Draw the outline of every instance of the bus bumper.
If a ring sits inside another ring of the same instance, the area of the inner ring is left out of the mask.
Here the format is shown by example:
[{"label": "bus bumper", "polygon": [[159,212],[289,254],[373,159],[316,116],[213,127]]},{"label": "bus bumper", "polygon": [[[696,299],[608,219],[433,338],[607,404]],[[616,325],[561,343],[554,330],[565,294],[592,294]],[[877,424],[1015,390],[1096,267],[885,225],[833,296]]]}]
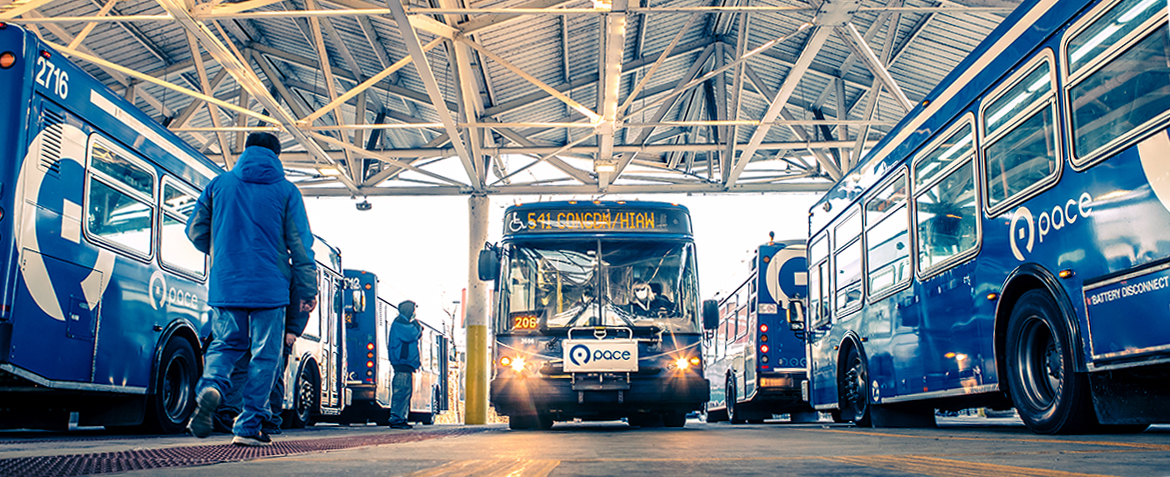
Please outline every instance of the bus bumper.
[{"label": "bus bumper", "polygon": [[561,419],[581,418],[586,419],[617,419],[638,412],[686,412],[700,409],[710,398],[709,380],[696,376],[661,378],[633,378],[626,390],[574,390],[571,378],[530,377],[498,377],[492,380],[490,394],[492,403],[501,415],[531,415],[539,413],[551,413]]}]

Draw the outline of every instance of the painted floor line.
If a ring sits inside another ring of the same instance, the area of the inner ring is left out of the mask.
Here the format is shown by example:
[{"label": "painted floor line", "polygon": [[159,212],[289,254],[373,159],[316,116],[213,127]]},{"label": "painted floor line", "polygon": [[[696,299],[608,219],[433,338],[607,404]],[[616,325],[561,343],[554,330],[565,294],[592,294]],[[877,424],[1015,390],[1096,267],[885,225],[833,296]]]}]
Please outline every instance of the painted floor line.
[{"label": "painted floor line", "polygon": [[556,460],[496,460],[470,460],[452,461],[439,466],[414,472],[408,475],[412,477],[434,477],[438,476],[463,477],[479,477],[496,476],[519,477],[545,477],[561,463]]},{"label": "painted floor line", "polygon": [[1088,445],[1133,448],[1160,451],[1170,451],[1170,445],[1132,443],[1126,442],[1092,441],[1047,439],[1004,438],[965,437],[943,436],[921,436],[869,431],[826,429],[800,428],[797,430],[808,431],[840,433],[884,437],[893,437],[911,439],[979,441],[1032,443],[1053,444],[1065,444]]},{"label": "painted floor line", "polygon": [[821,459],[864,467],[884,469],[902,472],[941,477],[985,477],[991,475],[998,477],[1098,477],[1102,474],[1089,474],[995,464],[980,463],[924,456],[906,455],[904,456],[869,456],[823,457]]}]

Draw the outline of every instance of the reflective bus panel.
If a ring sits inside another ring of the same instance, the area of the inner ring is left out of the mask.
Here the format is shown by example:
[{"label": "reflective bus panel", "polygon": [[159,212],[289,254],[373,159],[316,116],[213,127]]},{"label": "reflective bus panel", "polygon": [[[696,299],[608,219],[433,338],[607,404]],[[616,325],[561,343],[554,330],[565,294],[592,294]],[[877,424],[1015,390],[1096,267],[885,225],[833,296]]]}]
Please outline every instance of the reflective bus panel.
[{"label": "reflective bus panel", "polygon": [[181,433],[194,406],[194,386],[201,373],[201,352],[211,333],[206,289],[207,259],[191,245],[183,230],[199,192],[221,169],[21,27],[10,25],[0,28],[0,50],[13,55],[15,62],[0,71],[0,81],[10,93],[0,110],[0,127],[6,139],[0,147],[0,162],[7,165],[0,180],[5,186],[0,197],[0,264],[6,277],[0,305],[0,379],[6,383],[0,398],[0,427],[68,428],[71,413],[76,413],[78,425],[141,426],[153,432]]},{"label": "reflective bus panel", "polygon": [[[1166,263],[1170,261],[1170,190],[1164,180],[1170,148],[1170,84],[1165,51],[1170,51],[1166,4],[1139,0],[1085,1],[1027,0],[895,130],[810,211],[809,399],[814,408],[866,426],[932,426],[934,411],[974,407],[1015,408],[1029,428],[1040,433],[1071,433],[1091,430],[1140,431],[1150,423],[1170,421],[1163,402],[1170,396],[1163,364],[1170,361],[1170,325],[1161,319],[1166,305]],[[858,206],[862,208],[860,272],[852,248]],[[855,276],[867,277],[858,290],[852,284]]]}]

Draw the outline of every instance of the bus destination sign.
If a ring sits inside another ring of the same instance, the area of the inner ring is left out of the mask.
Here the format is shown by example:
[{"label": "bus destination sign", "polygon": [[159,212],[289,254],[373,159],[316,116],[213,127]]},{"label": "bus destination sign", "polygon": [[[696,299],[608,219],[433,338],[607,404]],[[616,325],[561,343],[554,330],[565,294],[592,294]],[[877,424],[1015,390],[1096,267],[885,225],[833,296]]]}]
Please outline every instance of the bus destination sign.
[{"label": "bus destination sign", "polygon": [[544,233],[586,232],[643,232],[666,233],[690,233],[689,219],[685,211],[666,209],[639,209],[631,208],[609,209],[605,208],[573,209],[549,208],[545,209],[524,209],[509,211],[505,221],[505,235]]}]

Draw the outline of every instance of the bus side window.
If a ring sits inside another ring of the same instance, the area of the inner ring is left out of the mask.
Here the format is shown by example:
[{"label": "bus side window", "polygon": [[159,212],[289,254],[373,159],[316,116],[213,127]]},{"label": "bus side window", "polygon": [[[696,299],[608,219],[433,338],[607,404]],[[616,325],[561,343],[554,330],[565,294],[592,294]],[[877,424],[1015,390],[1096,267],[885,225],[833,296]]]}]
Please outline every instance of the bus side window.
[{"label": "bus side window", "polygon": [[975,248],[978,242],[977,203],[975,188],[973,161],[973,130],[969,118],[956,127],[954,132],[915,162],[914,171],[915,222],[917,229],[918,268],[921,273],[934,272],[946,265],[952,264],[956,258]]},{"label": "bus side window", "polygon": [[1058,151],[1054,78],[1049,54],[1046,49],[1034,67],[1003,86],[1007,89],[988,102],[982,112],[985,141],[983,145],[985,162],[984,171],[987,193],[987,204],[993,214],[997,213],[1056,180],[1060,155]]},{"label": "bus side window", "polygon": [[[1080,165],[1088,163],[1127,138],[1133,138],[1148,127],[1156,125],[1170,108],[1170,36],[1165,23],[1165,6],[1158,8],[1159,2],[1119,1],[1107,13],[1075,33],[1067,43],[1062,57],[1068,66],[1070,87],[1067,91],[1072,133],[1074,163]],[[1129,45],[1119,45],[1129,34],[1140,29],[1146,31],[1144,35],[1137,35]]]},{"label": "bus side window", "polygon": [[197,199],[196,195],[181,188],[169,177],[165,177],[162,184],[161,205],[163,210],[160,243],[160,257],[163,264],[183,270],[202,278],[206,271],[206,257],[202,252],[198,251],[187,237],[185,231],[185,226],[195,206]]},{"label": "bus side window", "polygon": [[828,277],[826,273],[828,254],[828,242],[827,235],[822,235],[818,238],[815,238],[809,248],[809,263],[812,264],[809,269],[808,285],[809,299],[809,328],[814,329],[830,323],[830,315],[828,308],[827,294],[829,289],[827,285]]},{"label": "bus side window", "polygon": [[834,235],[835,291],[836,302],[833,309],[839,313],[852,311],[853,307],[860,304],[862,298],[861,241],[861,216],[856,209],[849,213],[843,221],[835,227]]},{"label": "bus side window", "polygon": [[911,276],[909,268],[909,219],[906,205],[907,193],[906,174],[899,170],[895,179],[866,203],[866,261],[869,293],[871,297],[882,293],[896,286],[907,283]]},{"label": "bus side window", "polygon": [[90,158],[88,204],[86,222],[86,228],[90,234],[118,248],[145,258],[151,255],[153,239],[152,233],[155,209],[153,173],[127,153],[109,145],[95,134],[90,142],[89,152]]}]

